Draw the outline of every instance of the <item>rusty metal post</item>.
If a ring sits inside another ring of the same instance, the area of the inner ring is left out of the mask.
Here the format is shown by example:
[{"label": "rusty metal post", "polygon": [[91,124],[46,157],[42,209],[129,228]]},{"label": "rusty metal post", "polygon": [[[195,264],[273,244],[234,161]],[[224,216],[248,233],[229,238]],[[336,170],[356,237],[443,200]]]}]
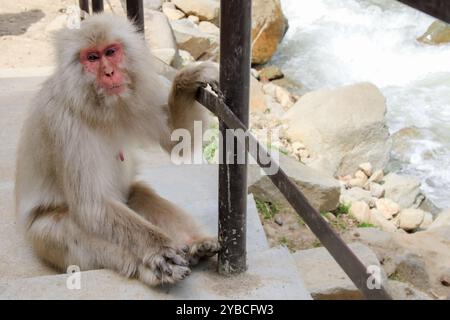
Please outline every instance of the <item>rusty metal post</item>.
[{"label": "rusty metal post", "polygon": [[89,4],[89,0],[79,0],[79,5],[81,10],[84,11],[89,14],[90,13]]},{"label": "rusty metal post", "polygon": [[[241,145],[238,145],[236,137],[227,137],[234,140],[234,150],[227,150],[227,138],[226,131],[227,127],[221,120],[220,129],[223,139],[221,147],[221,158],[222,162],[219,166],[219,239],[222,248],[218,256],[218,271],[222,274],[231,274],[244,272],[246,268],[246,220],[247,198],[247,154]],[[221,42],[220,51],[220,89],[224,96],[225,102],[244,124],[248,126],[249,116],[249,97],[251,42],[251,0],[221,0],[220,33]],[[238,164],[238,153],[244,154],[246,164]],[[231,158],[234,162],[230,163]]]},{"label": "rusty metal post", "polygon": [[137,26],[139,32],[144,32],[144,11],[143,0],[128,0],[126,1],[127,11],[127,15],[130,20]]},{"label": "rusty metal post", "polygon": [[99,13],[104,11],[104,5],[103,0],[92,0],[92,11],[95,13]]}]

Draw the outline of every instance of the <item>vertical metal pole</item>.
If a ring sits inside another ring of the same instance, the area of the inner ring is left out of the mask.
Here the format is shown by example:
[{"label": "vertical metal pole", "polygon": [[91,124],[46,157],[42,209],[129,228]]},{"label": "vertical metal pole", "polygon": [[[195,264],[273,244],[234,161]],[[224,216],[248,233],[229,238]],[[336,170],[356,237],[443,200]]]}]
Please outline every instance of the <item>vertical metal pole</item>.
[{"label": "vertical metal pole", "polygon": [[79,0],[79,5],[81,10],[84,11],[89,14],[90,13],[89,6],[89,0]]},{"label": "vertical metal pole", "polygon": [[[246,220],[247,198],[247,155],[245,151],[245,164],[237,164],[238,148],[244,147],[237,144],[237,139],[234,138],[234,150],[227,150],[226,125],[220,121],[220,130],[223,138],[222,151],[222,162],[219,166],[219,240],[221,247],[218,258],[218,271],[222,274],[232,274],[246,271]],[[220,88],[225,97],[225,102],[244,124],[248,127],[249,117],[249,97],[251,42],[251,0],[221,0],[221,20],[220,79]],[[225,162],[230,159],[234,159],[233,163]]]},{"label": "vertical metal pole", "polygon": [[127,15],[130,20],[137,26],[139,32],[144,32],[144,11],[143,0],[128,0],[126,1],[127,11]]},{"label": "vertical metal pole", "polygon": [[92,11],[95,13],[103,12],[104,11],[104,7],[103,0],[92,0]]}]

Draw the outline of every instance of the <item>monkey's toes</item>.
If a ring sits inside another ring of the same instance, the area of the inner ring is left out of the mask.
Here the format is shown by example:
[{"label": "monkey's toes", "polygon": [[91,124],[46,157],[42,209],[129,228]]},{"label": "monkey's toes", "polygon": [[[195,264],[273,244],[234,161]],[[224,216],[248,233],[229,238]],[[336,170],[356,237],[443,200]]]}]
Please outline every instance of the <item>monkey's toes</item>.
[{"label": "monkey's toes", "polygon": [[193,244],[190,249],[188,256],[189,261],[190,265],[196,265],[201,258],[211,257],[218,253],[220,246],[217,239],[211,238],[205,238]]}]

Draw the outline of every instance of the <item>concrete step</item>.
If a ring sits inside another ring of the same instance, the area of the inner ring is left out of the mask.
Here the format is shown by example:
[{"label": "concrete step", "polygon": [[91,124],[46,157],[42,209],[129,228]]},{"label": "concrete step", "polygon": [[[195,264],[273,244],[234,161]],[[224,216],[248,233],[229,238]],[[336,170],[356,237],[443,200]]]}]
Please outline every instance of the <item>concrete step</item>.
[{"label": "concrete step", "polygon": [[[31,101],[44,77],[3,78],[0,71],[0,299],[87,299],[91,298],[102,299],[290,299],[311,299],[298,274],[294,260],[286,249],[269,249],[268,244],[252,196],[248,195],[247,245],[249,270],[245,274],[229,278],[217,275],[215,258],[197,267],[189,278],[177,285],[158,289],[150,289],[137,281],[126,279],[111,271],[101,270],[82,272],[82,290],[68,290],[66,286],[67,274],[58,274],[36,258],[15,222],[13,194],[16,150],[22,124]],[[169,157],[158,148],[153,148],[143,153],[144,162],[140,178],[146,181],[163,196],[187,210],[213,235],[217,234],[218,180],[218,167],[213,165],[175,166],[171,164]]]},{"label": "concrete step", "polygon": [[136,280],[129,280],[111,271],[105,270],[86,271],[80,273],[80,289],[68,289],[67,284],[69,276],[64,274],[58,275],[37,277],[0,282],[0,299],[143,299],[152,300],[161,299],[165,300],[172,299],[188,300],[197,299],[298,299],[311,299],[309,294],[299,276],[292,257],[286,248],[274,248],[261,252],[250,252],[248,260],[248,271],[241,275],[226,277],[219,275],[216,270],[216,259],[211,259],[194,268],[193,273],[183,281],[175,285],[158,288],[150,288]]}]

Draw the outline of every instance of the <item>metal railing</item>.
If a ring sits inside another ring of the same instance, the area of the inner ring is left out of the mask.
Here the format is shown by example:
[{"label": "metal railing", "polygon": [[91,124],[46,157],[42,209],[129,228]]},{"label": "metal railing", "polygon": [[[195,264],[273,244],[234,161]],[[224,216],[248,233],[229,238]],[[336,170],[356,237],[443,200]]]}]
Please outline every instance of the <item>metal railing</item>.
[{"label": "metal railing", "polygon": [[[224,138],[226,129],[241,129],[248,132],[249,108],[249,91],[251,43],[251,0],[221,0],[221,43],[220,56],[220,92],[216,94],[203,88],[198,91],[197,100],[216,115],[220,122],[220,129]],[[246,148],[264,170],[269,167],[278,169],[277,173],[268,175],[274,184],[280,191],[358,288],[367,299],[391,299],[383,285],[370,289],[367,282],[370,276],[365,266],[311,204],[278,164],[271,159],[269,164],[263,164],[259,161],[261,153],[270,159],[270,155],[251,134],[246,134],[247,142],[239,141],[235,138],[235,148],[221,153],[225,159],[235,158],[233,163],[237,163],[237,147]],[[239,273],[246,271],[246,214],[247,192],[247,164],[228,164],[223,160],[219,167],[219,239],[222,248],[218,258],[218,271],[223,274]],[[450,21],[450,2],[446,0],[398,0],[404,3],[448,22]],[[144,31],[143,0],[127,0],[127,15],[137,26],[140,31]],[[92,0],[93,12],[103,11],[103,0]],[[80,8],[89,13],[89,0],[80,0]],[[249,144],[258,145],[256,149],[248,149]],[[221,148],[227,144],[223,141]]]}]

